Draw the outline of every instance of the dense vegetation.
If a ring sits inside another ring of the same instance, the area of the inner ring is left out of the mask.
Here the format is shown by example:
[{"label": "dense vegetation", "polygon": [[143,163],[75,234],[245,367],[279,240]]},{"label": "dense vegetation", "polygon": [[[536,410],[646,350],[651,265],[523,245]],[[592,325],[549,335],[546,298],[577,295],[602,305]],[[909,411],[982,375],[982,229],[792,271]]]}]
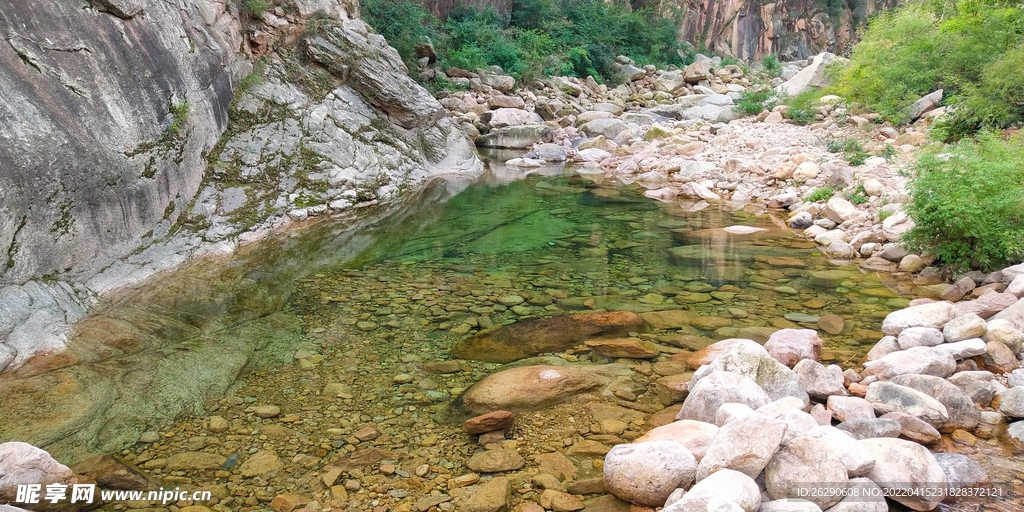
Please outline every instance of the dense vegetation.
[{"label": "dense vegetation", "polygon": [[546,75],[593,76],[600,80],[617,81],[612,66],[616,55],[628,55],[639,64],[686,64],[693,58],[676,39],[677,20],[653,8],[632,12],[625,6],[597,0],[519,0],[510,7],[511,16],[503,16],[491,7],[480,10],[465,6],[456,9],[443,21],[436,18],[415,0],[367,0],[362,3],[363,18],[396,48],[411,69],[415,69],[416,49],[430,39],[443,68],[450,66],[472,70],[495,64],[522,82]]},{"label": "dense vegetation", "polygon": [[911,3],[893,12],[876,16],[855,48],[850,64],[842,72],[835,92],[850,101],[859,103],[886,116],[893,124],[905,121],[907,107],[919,97],[940,88],[944,89],[945,103],[957,107],[939,132],[944,140],[953,141],[984,128],[1002,128],[1024,121],[1024,81],[1021,77],[1021,69],[1024,64],[1024,0],[968,0],[953,2],[938,0],[924,0]]},{"label": "dense vegetation", "polygon": [[966,138],[950,146],[936,146],[919,159],[911,185],[912,202],[906,206],[917,226],[903,237],[913,249],[928,251],[956,269],[971,267],[991,269],[1020,261],[1024,254],[1024,140],[1018,135],[1008,140],[1002,140],[992,133],[984,132],[972,139]]}]

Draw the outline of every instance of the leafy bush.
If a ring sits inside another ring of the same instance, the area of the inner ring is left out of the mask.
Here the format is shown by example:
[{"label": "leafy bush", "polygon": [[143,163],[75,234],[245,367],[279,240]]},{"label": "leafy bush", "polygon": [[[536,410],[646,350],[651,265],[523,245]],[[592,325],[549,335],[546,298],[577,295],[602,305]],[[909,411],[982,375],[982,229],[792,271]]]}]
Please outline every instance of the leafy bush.
[{"label": "leafy bush", "polygon": [[822,89],[812,88],[793,97],[784,99],[784,103],[790,107],[785,113],[785,117],[791,119],[795,125],[807,125],[814,121],[814,117],[817,112],[814,107],[817,102],[825,93]]},{"label": "leafy bush", "polygon": [[951,3],[920,0],[874,18],[861,41],[854,49],[850,63],[842,72],[836,87],[837,94],[881,113],[892,123],[905,122],[909,105],[923,95],[942,88],[947,101],[956,107],[956,114],[941,133],[950,141],[985,127],[1005,127],[1021,120],[1024,115],[1024,87],[1018,75],[1024,52],[1024,0],[983,0]]},{"label": "leafy bush", "polygon": [[761,62],[766,73],[773,78],[780,77],[783,71],[783,66],[779,61],[776,54],[773,53],[763,56]]},{"label": "leafy bush", "polygon": [[242,11],[258,19],[262,19],[264,13],[268,10],[274,7],[274,4],[265,0],[246,0],[242,5]]},{"label": "leafy bush", "polygon": [[812,202],[825,201],[829,200],[834,196],[836,191],[830,187],[823,187],[814,191],[813,193],[806,197],[806,201]]},{"label": "leafy bush", "polygon": [[860,204],[864,203],[868,201],[868,197],[866,192],[862,183],[858,184],[857,188],[854,190],[843,195],[849,201],[854,204]]},{"label": "leafy bush", "polygon": [[393,45],[411,67],[415,48],[424,37],[430,37],[443,64],[473,70],[495,64],[521,81],[553,74],[584,76],[591,75],[601,81],[617,79],[612,66],[617,55],[627,55],[639,64],[680,65],[692,62],[693,53],[687,53],[676,39],[676,21],[653,10],[630,11],[627,5],[607,3],[600,0],[518,0],[510,7],[511,17],[504,17],[492,7],[479,9],[466,5],[454,9],[442,23],[413,0],[366,0],[363,4],[364,19]]},{"label": "leafy bush", "polygon": [[776,105],[777,99],[775,90],[767,87],[760,89],[749,89],[741,93],[741,97],[734,107],[734,111],[746,115],[756,115],[766,110],[771,110]]},{"label": "leafy bush", "polygon": [[862,165],[868,156],[868,154],[859,140],[852,138],[831,138],[825,140],[826,149],[831,152],[836,153],[842,153],[846,161],[854,166]]},{"label": "leafy bush", "polygon": [[903,237],[912,250],[925,250],[956,270],[975,267],[986,270],[1017,262],[1024,256],[1024,141],[1019,135],[1005,142],[989,132],[982,132],[975,141],[966,138],[948,148],[948,153],[937,148],[924,153],[917,163],[910,189],[912,200],[906,210],[917,225]]},{"label": "leafy bush", "polygon": [[410,65],[414,59],[416,48],[428,38],[432,40],[438,35],[439,21],[425,7],[422,3],[406,0],[369,0],[361,3],[362,16],[376,32],[384,36],[390,45],[396,49],[406,63]]}]

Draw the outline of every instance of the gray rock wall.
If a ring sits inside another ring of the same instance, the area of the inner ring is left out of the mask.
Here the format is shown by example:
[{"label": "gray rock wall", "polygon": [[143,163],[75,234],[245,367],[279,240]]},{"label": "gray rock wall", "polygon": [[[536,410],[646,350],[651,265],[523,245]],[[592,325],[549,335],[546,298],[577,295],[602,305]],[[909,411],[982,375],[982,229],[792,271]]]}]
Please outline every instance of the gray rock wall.
[{"label": "gray rock wall", "polygon": [[[346,209],[360,202],[389,200],[434,174],[480,170],[473,147],[440,105],[411,79],[394,49],[357,19],[358,4],[349,0],[293,0],[294,9],[274,8],[260,15],[239,12],[239,3],[204,0],[173,2],[150,0],[76,0],[69,2],[16,2],[0,12],[0,253],[0,370],[18,365],[37,352],[62,350],[71,326],[84,315],[97,296],[128,286],[201,255],[229,251],[291,222]],[[259,76],[252,74],[254,56],[260,55]]]}]

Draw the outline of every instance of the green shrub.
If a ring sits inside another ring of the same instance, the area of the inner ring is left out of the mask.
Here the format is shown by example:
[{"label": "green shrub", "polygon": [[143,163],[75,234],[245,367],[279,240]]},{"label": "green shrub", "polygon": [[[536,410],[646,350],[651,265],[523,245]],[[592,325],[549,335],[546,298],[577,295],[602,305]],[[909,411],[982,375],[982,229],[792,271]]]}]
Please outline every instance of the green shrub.
[{"label": "green shrub", "polygon": [[1005,142],[988,132],[983,132],[974,140],[966,138],[947,148],[935,148],[925,152],[917,163],[910,187],[912,202],[907,205],[907,212],[917,225],[903,237],[911,250],[924,250],[936,256],[938,260],[959,270],[976,267],[986,270],[1017,262],[1024,256],[1024,141],[1019,135]]},{"label": "green shrub", "polygon": [[766,110],[771,110],[776,105],[777,101],[776,92],[772,89],[767,87],[760,89],[749,89],[744,91],[734,107],[734,111],[746,115],[756,115]]},{"label": "green shrub", "polygon": [[427,39],[434,40],[438,33],[439,21],[425,7],[422,3],[408,0],[364,0],[361,4],[362,18],[378,33],[384,36],[388,43],[397,50],[402,58],[411,69],[414,60],[417,47]]},{"label": "green shrub", "polygon": [[766,73],[773,78],[780,77],[783,71],[783,66],[779,61],[776,54],[772,53],[763,56],[761,62]]},{"label": "green shrub", "polygon": [[168,127],[167,132],[168,135],[177,135],[186,123],[192,111],[193,107],[191,103],[183,101],[177,104],[172,103],[169,107],[169,112],[172,117],[172,124]]},{"label": "green shrub", "polygon": [[887,160],[892,160],[897,154],[896,148],[890,144],[886,144],[882,151],[880,152],[879,156],[881,156]]},{"label": "green shrub", "polygon": [[941,88],[948,103],[956,106],[956,113],[941,133],[948,140],[954,140],[985,127],[1006,127],[1024,118],[1024,88],[1018,75],[1024,53],[1021,40],[1024,35],[1024,3],[1020,0],[984,0],[952,3],[920,0],[906,5],[893,12],[876,16],[855,48],[850,62],[840,74],[835,92],[849,101],[859,103],[882,114],[892,123],[906,122],[908,106],[923,95]]},{"label": "green shrub", "polygon": [[829,200],[834,196],[836,191],[830,187],[823,187],[814,191],[813,193],[806,197],[806,201],[812,202],[825,201]]},{"label": "green shrub", "polygon": [[831,152],[836,153],[842,153],[846,161],[854,166],[862,165],[868,156],[868,154],[859,140],[852,138],[831,138],[825,140],[826,149]]},{"label": "green shrub", "polygon": [[600,0],[517,0],[508,10],[513,14],[507,18],[491,7],[479,9],[465,4],[454,9],[443,22],[430,15],[422,5],[412,0],[365,0],[362,5],[364,19],[395,47],[410,67],[417,46],[424,37],[430,38],[443,65],[473,70],[495,64],[522,82],[552,74],[584,76],[592,75],[600,81],[616,80],[613,64],[617,55],[627,55],[639,64],[680,65],[692,62],[693,57],[676,38],[677,19],[652,10],[631,11],[627,4],[607,3]]},{"label": "green shrub", "polygon": [[265,0],[246,0],[242,5],[242,11],[258,19],[262,19],[264,13],[268,10],[275,7],[273,3]]},{"label": "green shrub", "polygon": [[854,190],[843,195],[849,201],[854,204],[862,204],[868,201],[868,197],[862,183],[858,184],[857,188]]},{"label": "green shrub", "polygon": [[825,94],[824,90],[816,88],[811,88],[792,97],[784,99],[784,103],[790,107],[785,113],[785,117],[789,118],[794,124],[801,125],[807,125],[814,121],[814,117],[817,112],[814,108],[819,99]]}]

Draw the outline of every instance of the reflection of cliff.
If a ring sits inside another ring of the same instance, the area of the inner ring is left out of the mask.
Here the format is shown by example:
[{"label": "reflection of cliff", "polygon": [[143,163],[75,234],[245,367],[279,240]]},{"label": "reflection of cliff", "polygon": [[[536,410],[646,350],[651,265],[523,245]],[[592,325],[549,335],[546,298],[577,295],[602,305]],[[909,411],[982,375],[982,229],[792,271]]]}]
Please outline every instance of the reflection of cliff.
[{"label": "reflection of cliff", "polygon": [[899,4],[900,0],[783,0],[775,2],[767,0],[685,0],[683,24],[680,28],[682,38],[695,44],[703,43],[712,50],[744,59],[755,59],[770,53],[776,53],[785,60],[800,59],[825,51],[844,53],[853,45],[856,33],[870,16],[878,11],[890,9]]}]

